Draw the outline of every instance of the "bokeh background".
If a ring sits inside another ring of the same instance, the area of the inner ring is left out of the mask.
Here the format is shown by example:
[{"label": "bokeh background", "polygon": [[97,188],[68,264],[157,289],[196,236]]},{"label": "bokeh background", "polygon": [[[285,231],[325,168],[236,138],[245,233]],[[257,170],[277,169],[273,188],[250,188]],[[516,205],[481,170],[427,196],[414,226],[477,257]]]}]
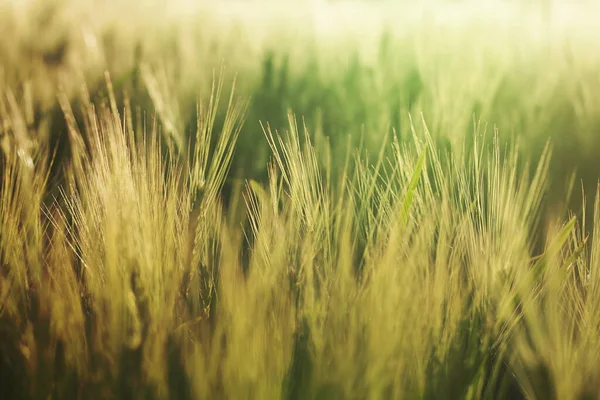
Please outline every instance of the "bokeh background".
[{"label": "bokeh background", "polygon": [[351,147],[361,143],[366,153],[377,154],[386,136],[394,131],[401,139],[408,136],[411,119],[423,119],[440,146],[459,153],[477,129],[492,135],[496,128],[501,141],[518,141],[524,158],[535,162],[549,140],[553,149],[550,177],[549,209],[562,209],[571,188],[575,188],[568,204],[576,211],[581,209],[581,185],[589,195],[594,194],[600,170],[600,97],[600,52],[597,23],[600,8],[591,1],[420,1],[163,1],[26,0],[2,2],[0,13],[0,84],[14,93],[16,101],[27,105],[28,125],[42,128],[60,148],[58,159],[68,156],[63,115],[55,96],[62,90],[76,103],[84,85],[96,100],[106,96],[105,70],[109,72],[117,94],[127,96],[146,113],[141,117],[150,120],[155,110],[164,129],[181,143],[186,143],[195,126],[197,100],[209,96],[212,79],[224,68],[228,84],[236,77],[236,94],[250,99],[250,107],[234,160],[230,179],[264,179],[269,152],[260,123],[285,130],[289,111],[302,119],[314,140],[330,142],[333,160],[343,159],[350,139]]}]

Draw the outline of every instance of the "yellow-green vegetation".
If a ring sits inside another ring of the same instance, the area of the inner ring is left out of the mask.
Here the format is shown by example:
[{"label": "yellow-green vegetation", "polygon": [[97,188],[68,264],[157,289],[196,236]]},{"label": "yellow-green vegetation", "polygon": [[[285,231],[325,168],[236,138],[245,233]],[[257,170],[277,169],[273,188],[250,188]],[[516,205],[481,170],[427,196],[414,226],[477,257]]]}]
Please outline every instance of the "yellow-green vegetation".
[{"label": "yellow-green vegetation", "polygon": [[600,172],[600,44],[594,33],[596,5],[557,6],[549,2],[484,6],[480,3],[388,4],[297,2],[223,3],[45,0],[12,1],[0,4],[0,398],[19,399],[600,399],[600,194],[596,187]]}]

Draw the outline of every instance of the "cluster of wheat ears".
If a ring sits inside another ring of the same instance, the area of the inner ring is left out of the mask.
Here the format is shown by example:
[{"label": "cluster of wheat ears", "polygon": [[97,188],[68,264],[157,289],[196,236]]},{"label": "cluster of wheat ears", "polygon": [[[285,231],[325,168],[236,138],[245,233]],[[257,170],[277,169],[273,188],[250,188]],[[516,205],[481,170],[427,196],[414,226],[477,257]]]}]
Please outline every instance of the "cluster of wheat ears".
[{"label": "cluster of wheat ears", "polygon": [[[266,122],[261,126],[269,149],[268,177],[265,181],[231,179],[236,146],[251,101],[228,92],[223,71],[213,74],[212,88],[196,109],[197,123],[189,138],[177,134],[170,101],[148,71],[142,71],[155,110],[145,108],[114,88],[108,73],[104,77],[107,96],[97,99],[83,85],[78,100],[60,90],[56,100],[66,127],[65,142],[58,143],[50,126],[30,124],[34,114],[31,96],[0,86],[0,398],[45,399],[478,399],[482,398],[591,399],[600,397],[600,196],[595,195],[594,216],[547,212],[551,143],[533,163],[524,158],[518,143],[503,145],[496,130],[474,120],[472,135],[444,150],[429,131],[426,118],[414,112],[401,117],[409,129],[400,140],[392,130],[375,156],[350,144],[345,152],[333,151],[325,138],[311,133],[300,117],[289,114],[287,130],[275,130]],[[450,90],[443,106],[453,108]],[[585,115],[596,116],[592,105]]]},{"label": "cluster of wheat ears", "polygon": [[28,130],[22,110],[10,91],[0,102],[2,137],[0,203],[0,325],[3,389],[26,398],[217,398],[473,398],[521,395],[540,398],[580,398],[595,395],[600,379],[599,235],[589,238],[576,219],[551,223],[541,239],[539,224],[549,156],[548,150],[534,169],[518,161],[518,148],[500,148],[494,134],[475,130],[471,147],[460,158],[436,149],[424,121],[413,122],[413,143],[402,146],[393,137],[375,164],[364,162],[360,151],[349,151],[341,176],[332,176],[326,145],[315,147],[292,115],[285,135],[263,128],[272,153],[267,184],[251,181],[233,189],[227,204],[221,195],[247,104],[230,94],[223,126],[214,128],[224,81],[217,80],[208,103],[199,102],[195,139],[179,148],[161,130],[155,120],[139,124],[130,104],[119,108],[111,90],[107,103],[82,102],[82,120],[78,122],[67,98],[59,97],[68,129],[70,153],[57,178],[49,179],[54,150]]}]

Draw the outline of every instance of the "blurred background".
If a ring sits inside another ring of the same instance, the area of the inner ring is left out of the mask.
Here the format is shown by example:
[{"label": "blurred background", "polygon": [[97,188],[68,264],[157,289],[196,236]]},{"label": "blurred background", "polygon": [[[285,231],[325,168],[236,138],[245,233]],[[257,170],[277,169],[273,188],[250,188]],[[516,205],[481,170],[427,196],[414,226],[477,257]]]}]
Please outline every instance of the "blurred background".
[{"label": "blurred background", "polygon": [[[535,162],[549,140],[553,149],[549,183],[548,212],[563,212],[566,201],[575,212],[581,211],[582,185],[588,195],[594,195],[600,171],[600,48],[597,18],[600,7],[592,1],[255,1],[183,1],[4,0],[0,4],[0,86],[14,95],[25,111],[26,119],[36,136],[31,141],[48,140],[59,148],[55,171],[58,175],[60,160],[68,157],[64,117],[56,99],[59,92],[67,93],[77,113],[83,87],[96,102],[106,98],[106,70],[121,101],[127,96],[141,111],[142,118],[151,119],[154,112],[170,135],[185,144],[194,131],[197,101],[210,95],[211,83],[222,67],[229,87],[235,76],[237,95],[250,99],[250,109],[236,150],[230,179],[265,179],[269,154],[260,123],[286,130],[288,112],[293,112],[319,144],[329,143],[334,169],[344,157],[350,143],[375,156],[390,133],[405,141],[410,135],[410,120],[424,120],[439,145],[458,154],[466,149],[476,130],[491,136],[496,128],[502,142],[519,142],[524,160]],[[576,188],[568,200],[569,187]]]}]

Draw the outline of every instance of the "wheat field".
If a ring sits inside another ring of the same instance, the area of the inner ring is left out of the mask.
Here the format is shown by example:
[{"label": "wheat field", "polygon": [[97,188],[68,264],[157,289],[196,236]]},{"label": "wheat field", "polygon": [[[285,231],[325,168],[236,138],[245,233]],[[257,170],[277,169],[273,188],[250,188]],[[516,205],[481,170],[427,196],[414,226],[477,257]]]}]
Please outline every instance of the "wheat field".
[{"label": "wheat field", "polygon": [[600,100],[600,32],[596,26],[600,8],[592,2],[426,1],[190,1],[6,0],[0,3],[0,398],[13,399],[600,399]]}]

